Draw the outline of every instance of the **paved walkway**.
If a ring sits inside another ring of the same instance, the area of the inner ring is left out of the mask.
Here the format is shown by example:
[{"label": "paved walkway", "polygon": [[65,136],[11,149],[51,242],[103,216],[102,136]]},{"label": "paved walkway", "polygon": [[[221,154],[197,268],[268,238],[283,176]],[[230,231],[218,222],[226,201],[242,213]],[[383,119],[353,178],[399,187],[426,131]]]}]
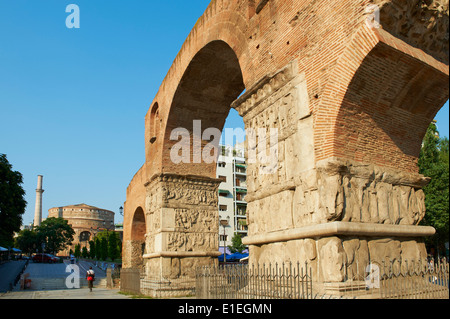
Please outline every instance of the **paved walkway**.
[{"label": "paved walkway", "polygon": [[93,292],[90,292],[88,288],[84,288],[82,289],[51,290],[41,291],[16,291],[8,293],[0,293],[0,299],[130,299],[131,296],[120,294],[118,289],[93,288]]},{"label": "paved walkway", "polygon": [[0,265],[0,293],[8,291],[10,289],[10,285],[15,279],[22,269],[25,264],[25,261],[11,261]]},{"label": "paved walkway", "polygon": [[[25,261],[15,261],[0,265],[0,299],[128,299],[131,297],[120,294],[118,289],[109,289],[98,287],[91,293],[87,288],[76,289],[48,290],[30,290],[20,291],[19,285],[13,288],[12,292],[6,293],[10,288],[10,284],[17,276],[23,268]],[[29,278],[44,280],[48,279],[65,278],[71,273],[65,271],[70,262],[65,260],[64,263],[51,264],[43,263],[36,263],[30,262],[24,272],[30,274]],[[96,266],[92,263],[87,261],[80,261],[76,264],[80,267],[80,274],[83,278],[87,270],[92,266],[96,274],[96,278],[101,279],[106,277],[105,271]]]},{"label": "paved walkway", "polygon": [[[66,267],[71,263],[68,261],[64,261],[64,263],[49,264],[45,263],[36,263],[30,262],[25,272],[30,274],[30,278],[66,278],[69,274],[69,272],[66,272]],[[92,263],[84,261],[80,261],[76,264],[80,269],[80,274],[83,278],[88,269],[92,266],[96,274],[96,278],[102,279],[106,277],[106,273]]]}]

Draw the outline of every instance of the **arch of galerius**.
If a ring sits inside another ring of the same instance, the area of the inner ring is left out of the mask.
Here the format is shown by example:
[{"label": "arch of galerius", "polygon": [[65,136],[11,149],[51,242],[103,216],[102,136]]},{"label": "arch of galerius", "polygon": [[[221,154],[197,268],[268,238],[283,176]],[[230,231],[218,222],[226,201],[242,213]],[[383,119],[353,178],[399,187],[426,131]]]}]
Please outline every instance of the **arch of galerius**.
[{"label": "arch of galerius", "polygon": [[[345,279],[344,262],[356,267],[389,259],[418,260],[427,258],[423,237],[433,235],[434,228],[418,226],[425,212],[423,187],[430,181],[418,173],[417,161],[423,137],[430,122],[448,99],[448,1],[290,0],[216,0],[211,3],[188,36],[153,101],[145,118],[145,139],[146,161],[128,186],[124,222],[123,267],[142,267],[148,276],[161,275],[169,279],[194,274],[194,267],[217,264],[218,251],[218,180],[215,173],[216,163],[203,160],[202,153],[209,144],[218,144],[200,135],[193,122],[200,121],[202,129],[213,128],[222,129],[230,108],[235,108],[243,118],[247,130],[268,133],[246,143],[249,160],[247,176],[249,236],[243,240],[250,247],[250,263],[309,261],[316,281],[338,283]],[[171,134],[178,128],[183,128],[190,136],[184,143],[189,150],[188,161],[174,161],[170,154],[181,142]],[[145,227],[145,235],[134,235],[141,227]]]}]

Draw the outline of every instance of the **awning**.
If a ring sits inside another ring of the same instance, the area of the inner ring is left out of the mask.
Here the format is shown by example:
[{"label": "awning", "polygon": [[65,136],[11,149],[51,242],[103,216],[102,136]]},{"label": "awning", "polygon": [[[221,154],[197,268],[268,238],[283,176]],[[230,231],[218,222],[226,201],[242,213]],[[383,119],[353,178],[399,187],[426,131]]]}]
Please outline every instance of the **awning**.
[{"label": "awning", "polygon": [[244,262],[249,260],[249,256],[245,257],[241,259],[240,258],[240,262]]},{"label": "awning", "polygon": [[235,253],[229,256],[227,256],[227,260],[239,260],[249,256],[249,254],[242,254],[238,252]]},{"label": "awning", "polygon": [[219,194],[228,194],[231,193],[227,190],[220,190],[219,188]]},{"label": "awning", "polygon": [[9,250],[0,246],[0,252],[4,252]]},{"label": "awning", "polygon": [[10,249],[14,252],[19,253],[23,252],[21,250],[16,248],[15,248]]},{"label": "awning", "polygon": [[246,169],[248,167],[246,165],[242,164],[235,164],[236,168],[237,167]]},{"label": "awning", "polygon": [[[225,261],[224,254],[220,255],[218,258],[219,262],[224,262]],[[229,256],[227,253],[226,258],[228,261],[228,256]]]},{"label": "awning", "polygon": [[247,190],[243,188],[236,188],[236,192],[239,193],[247,193]]}]

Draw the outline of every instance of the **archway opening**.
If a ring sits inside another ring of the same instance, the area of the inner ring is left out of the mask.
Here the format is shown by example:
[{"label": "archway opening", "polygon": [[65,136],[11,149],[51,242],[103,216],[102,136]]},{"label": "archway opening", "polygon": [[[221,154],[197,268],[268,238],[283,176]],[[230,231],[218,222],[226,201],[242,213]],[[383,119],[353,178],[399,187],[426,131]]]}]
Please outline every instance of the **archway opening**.
[{"label": "archway opening", "polygon": [[88,231],[84,231],[80,233],[79,239],[80,243],[84,243],[85,244],[89,241],[91,237],[91,233]]},{"label": "archway opening", "polygon": [[136,266],[141,267],[143,266],[143,256],[145,253],[145,244],[146,224],[144,210],[140,207],[138,207],[135,212],[133,218],[131,230],[132,253],[134,257],[134,261]]},{"label": "archway opening", "polygon": [[[218,200],[219,210],[219,250],[222,255],[225,251],[228,255],[234,252],[233,248],[229,249],[236,241],[232,239],[237,235],[242,239],[248,235],[247,203],[245,198],[247,194],[247,160],[245,152],[245,147],[246,133],[243,119],[236,110],[231,109],[223,129],[220,148],[220,152],[217,164],[217,168],[216,177],[222,181],[219,187],[219,196]],[[225,261],[225,259],[220,258],[220,261]]]},{"label": "archway opening", "polygon": [[[231,104],[245,89],[243,78],[238,58],[232,48],[226,43],[222,41],[213,41],[208,44],[197,53],[190,63],[183,76],[176,91],[168,119],[165,134],[163,152],[163,158],[172,159],[168,161],[163,161],[162,173],[171,173],[183,175],[192,175],[216,178],[216,166],[219,148],[221,133],[230,110]],[[182,134],[177,133],[177,129],[181,129]]]},{"label": "archway opening", "polygon": [[[245,130],[243,120],[230,105],[245,91],[244,78],[237,55],[231,47],[223,41],[213,41],[206,45],[194,56],[179,83],[173,99],[168,118],[162,150],[162,174],[181,176],[197,181],[190,184],[190,193],[197,193],[198,177],[211,181],[211,185],[218,185],[214,195],[217,200],[208,201],[209,207],[202,206],[201,212],[186,203],[184,198],[180,197],[178,203],[169,204],[185,208],[184,212],[179,212],[181,220],[194,216],[207,222],[201,231],[193,226],[192,231],[200,233],[179,241],[174,240],[177,250],[208,251],[208,256],[217,261],[215,253],[219,253],[222,232],[221,219],[229,221],[225,228],[225,237],[229,245],[234,234],[245,235],[247,226],[245,196],[246,192],[245,157]],[[171,261],[174,272],[184,274],[183,261],[179,266]],[[200,205],[206,202],[201,199],[204,195],[207,199],[213,187],[202,190],[203,194],[199,195]],[[231,147],[227,157],[223,157],[223,147]],[[245,171],[236,175],[236,166]],[[195,247],[199,241],[196,236],[206,243]],[[219,167],[221,160],[227,163],[225,167]],[[223,182],[219,184],[216,180],[224,178]],[[226,191],[226,199],[221,195]],[[224,127],[227,120],[228,127]],[[228,135],[225,129],[229,129]],[[175,239],[179,235],[173,235]],[[194,247],[189,246],[194,243]]]}]

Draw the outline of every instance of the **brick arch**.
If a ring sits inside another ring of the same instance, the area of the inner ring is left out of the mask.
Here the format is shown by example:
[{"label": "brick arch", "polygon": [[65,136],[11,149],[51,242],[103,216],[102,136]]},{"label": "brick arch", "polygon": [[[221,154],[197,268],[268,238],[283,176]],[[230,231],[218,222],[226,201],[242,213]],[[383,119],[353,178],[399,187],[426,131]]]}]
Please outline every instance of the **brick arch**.
[{"label": "brick arch", "polygon": [[[127,190],[124,226],[125,266],[134,265],[132,231],[136,207],[143,207],[149,221],[146,234],[147,252],[139,262],[145,264],[148,275],[161,274],[168,279],[191,274],[195,267],[217,264],[218,240],[218,187],[221,181],[215,178],[215,165],[200,162],[187,164],[173,165],[169,153],[174,143],[169,137],[174,128],[183,127],[193,136],[192,120],[202,120],[202,129],[210,127],[221,128],[231,105],[243,116],[246,128],[278,128],[278,165],[265,165],[276,170],[265,176],[261,163],[249,163],[247,172],[249,232],[243,243],[250,246],[251,263],[274,261],[310,261],[316,263],[316,278],[325,282],[339,282],[344,280],[342,261],[356,253],[375,261],[384,259],[386,250],[378,239],[386,239],[398,258],[425,250],[420,240],[406,240],[434,234],[434,229],[417,226],[424,214],[424,187],[428,180],[417,172],[415,163],[425,128],[449,96],[443,82],[448,79],[448,62],[437,61],[427,45],[401,39],[390,33],[399,19],[394,13],[387,23],[385,29],[372,29],[366,26],[365,8],[372,0],[347,1],[335,0],[295,1],[273,0],[213,0],[192,30],[170,68],[146,116],[146,162],[133,178]],[[156,106],[159,111],[162,132],[152,141]],[[445,36],[438,34],[436,40],[439,44]],[[237,98],[245,87],[246,92]]]},{"label": "brick arch", "polygon": [[[252,71],[254,62],[249,53],[248,40],[246,32],[249,28],[248,23],[247,11],[237,10],[235,1],[212,1],[210,5],[199,19],[180,50],[161,85],[160,89],[153,100],[152,106],[158,102],[162,126],[161,130],[166,134],[171,129],[167,126],[174,124],[173,119],[168,118],[176,113],[171,109],[179,107],[180,90],[186,87],[179,85],[183,78],[187,79],[187,73],[192,67],[192,62],[205,57],[204,53],[209,50],[219,52],[218,47],[226,48],[229,53],[233,52],[234,57],[242,70],[242,83],[249,83],[254,81]],[[146,139],[146,162],[153,163],[148,169],[151,176],[162,172],[164,163],[162,146],[159,142],[153,145]],[[151,107],[146,116],[146,136],[150,136],[152,128],[150,127]],[[242,92],[243,87],[238,94]]]},{"label": "brick arch", "polygon": [[371,29],[363,25],[359,29],[340,58],[320,99],[320,104],[315,115],[315,138],[316,160],[320,161],[331,157],[363,163],[367,163],[414,173],[418,172],[417,160],[424,135],[431,121],[448,99],[448,66],[441,62],[428,58],[424,60],[423,51],[411,47],[401,40],[394,37],[382,29]]},{"label": "brick arch", "polygon": [[132,240],[139,241],[144,241],[145,239],[146,227],[146,219],[144,211],[142,207],[138,207],[135,211],[133,217],[131,235]]},{"label": "brick arch", "polygon": [[[241,70],[237,56],[228,44],[220,40],[210,42],[198,52],[191,61],[182,78],[174,96],[167,121],[163,144],[163,163],[162,172],[189,175],[202,175],[215,179],[216,163],[205,163],[200,153],[208,142],[214,142],[216,149],[220,140],[208,141],[203,140],[203,131],[210,128],[214,128],[220,131],[222,130],[231,107],[232,103],[240,94],[245,89]],[[172,163],[171,154],[172,147],[180,141],[171,139],[172,131],[178,128],[187,129],[191,138],[189,147],[190,151],[189,163],[181,165]],[[194,121],[197,121],[197,130],[194,129]],[[194,138],[198,140],[199,145],[197,146]]]},{"label": "brick arch", "polygon": [[85,231],[81,231],[79,235],[79,242],[89,242],[89,239],[90,241],[92,235],[90,231],[84,230]]},{"label": "brick arch", "polygon": [[123,248],[124,268],[142,268],[144,264],[143,256],[145,252],[146,238],[147,226],[145,213],[142,207],[138,206],[129,217],[125,215],[125,220],[127,220],[127,224],[125,225],[125,229],[127,229],[127,233],[124,235]]}]

